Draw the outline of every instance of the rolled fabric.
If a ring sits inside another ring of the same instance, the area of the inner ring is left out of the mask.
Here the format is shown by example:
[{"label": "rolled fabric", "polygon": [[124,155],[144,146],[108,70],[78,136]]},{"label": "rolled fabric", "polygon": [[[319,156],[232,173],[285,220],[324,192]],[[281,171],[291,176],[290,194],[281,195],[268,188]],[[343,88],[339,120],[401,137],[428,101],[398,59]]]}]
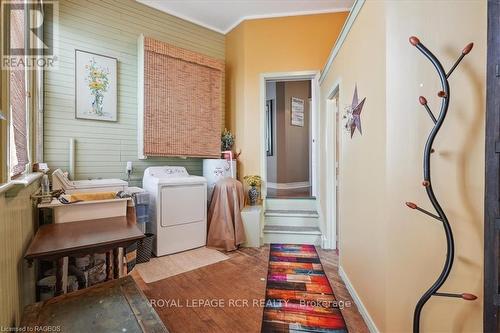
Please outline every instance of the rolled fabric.
[{"label": "rolled fabric", "polygon": [[116,192],[96,192],[92,193],[74,193],[70,195],[65,196],[65,197],[69,202],[80,201],[91,201],[104,200],[115,199],[116,197]]}]

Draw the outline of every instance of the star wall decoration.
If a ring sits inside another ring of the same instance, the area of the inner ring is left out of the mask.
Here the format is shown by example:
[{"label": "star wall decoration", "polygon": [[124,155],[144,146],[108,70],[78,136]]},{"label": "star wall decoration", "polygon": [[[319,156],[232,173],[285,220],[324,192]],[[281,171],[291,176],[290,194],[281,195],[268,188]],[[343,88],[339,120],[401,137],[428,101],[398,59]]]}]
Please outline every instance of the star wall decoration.
[{"label": "star wall decoration", "polygon": [[352,138],[355,132],[356,128],[357,128],[362,136],[361,118],[361,114],[366,98],[367,97],[363,98],[361,102],[359,102],[357,90],[357,85],[355,85],[355,89],[351,106],[347,108],[345,117],[347,120],[345,127],[350,133]]}]

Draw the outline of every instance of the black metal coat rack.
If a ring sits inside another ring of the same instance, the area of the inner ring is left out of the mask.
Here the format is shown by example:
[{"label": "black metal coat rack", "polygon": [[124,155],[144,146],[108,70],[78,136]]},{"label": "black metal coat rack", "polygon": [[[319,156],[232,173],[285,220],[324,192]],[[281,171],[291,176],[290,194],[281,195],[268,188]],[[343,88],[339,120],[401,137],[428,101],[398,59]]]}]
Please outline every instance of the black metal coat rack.
[{"label": "black metal coat rack", "polygon": [[450,98],[450,88],[448,79],[461,61],[473,48],[473,43],[469,43],[462,51],[460,56],[448,72],[445,71],[442,65],[435,55],[423,45],[417,37],[413,36],[409,38],[410,43],[418,49],[432,64],[436,70],[440,79],[442,90],[437,94],[441,99],[441,105],[440,112],[437,118],[436,118],[428,105],[425,97],[419,96],[419,102],[425,108],[434,125],[427,139],[424,150],[423,159],[423,169],[424,179],[422,184],[425,188],[429,199],[436,212],[435,214],[422,208],[411,202],[405,202],[409,208],[417,210],[439,221],[442,223],[447,242],[447,250],[444,265],[440,275],[434,283],[421,297],[416,306],[414,311],[413,328],[414,333],[420,332],[420,319],[422,309],[428,300],[433,296],[460,298],[470,301],[477,299],[477,296],[467,293],[455,293],[439,292],[439,290],[449,276],[454,260],[454,244],[453,233],[449,222],[433,191],[431,179],[431,170],[430,161],[431,155],[434,151],[433,146],[434,140],[438,133],[447,115]]}]

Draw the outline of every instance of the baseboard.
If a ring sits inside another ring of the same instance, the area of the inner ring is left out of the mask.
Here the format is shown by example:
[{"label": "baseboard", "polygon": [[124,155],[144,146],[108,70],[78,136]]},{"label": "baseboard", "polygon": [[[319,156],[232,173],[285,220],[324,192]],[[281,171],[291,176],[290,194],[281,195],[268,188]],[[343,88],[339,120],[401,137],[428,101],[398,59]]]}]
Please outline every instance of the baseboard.
[{"label": "baseboard", "polygon": [[329,241],[325,235],[322,235],[321,240],[321,245],[322,249],[329,249],[330,247]]},{"label": "baseboard", "polygon": [[283,183],[279,183],[267,182],[267,188],[278,189],[278,190],[295,189],[310,187],[311,186],[310,182],[301,182]]},{"label": "baseboard", "polygon": [[332,242],[324,235],[322,235],[322,237],[321,241],[322,241],[321,245],[322,249],[329,250],[337,250],[337,244],[332,244]]},{"label": "baseboard", "polygon": [[363,318],[367,326],[371,333],[380,333],[374,322],[363,303],[356,292],[345,272],[341,266],[339,266],[338,272],[345,285],[357,306],[358,310]]}]

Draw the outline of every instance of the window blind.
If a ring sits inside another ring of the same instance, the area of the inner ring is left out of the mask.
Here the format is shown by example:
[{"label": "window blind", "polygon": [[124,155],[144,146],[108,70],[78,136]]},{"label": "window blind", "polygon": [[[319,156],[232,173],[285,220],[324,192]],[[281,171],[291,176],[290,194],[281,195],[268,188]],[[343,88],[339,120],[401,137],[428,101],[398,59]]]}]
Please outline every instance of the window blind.
[{"label": "window blind", "polygon": [[222,125],[222,95],[224,71],[224,62],[199,53],[183,49],[145,36],[144,41],[144,102],[143,119],[144,123],[143,134],[145,156],[178,156],[201,157],[220,157],[221,150],[220,139],[220,132]]},{"label": "window blind", "polygon": [[[26,91],[26,74],[24,66],[20,66],[10,70],[9,85],[10,109],[10,149],[9,153],[10,159],[10,176],[13,177],[24,172],[29,161],[28,154],[28,133],[27,114]],[[24,11],[18,10],[14,10],[10,12],[10,48],[22,48],[25,44],[25,33],[26,25]],[[16,0],[16,3],[24,3],[20,0]]]}]

